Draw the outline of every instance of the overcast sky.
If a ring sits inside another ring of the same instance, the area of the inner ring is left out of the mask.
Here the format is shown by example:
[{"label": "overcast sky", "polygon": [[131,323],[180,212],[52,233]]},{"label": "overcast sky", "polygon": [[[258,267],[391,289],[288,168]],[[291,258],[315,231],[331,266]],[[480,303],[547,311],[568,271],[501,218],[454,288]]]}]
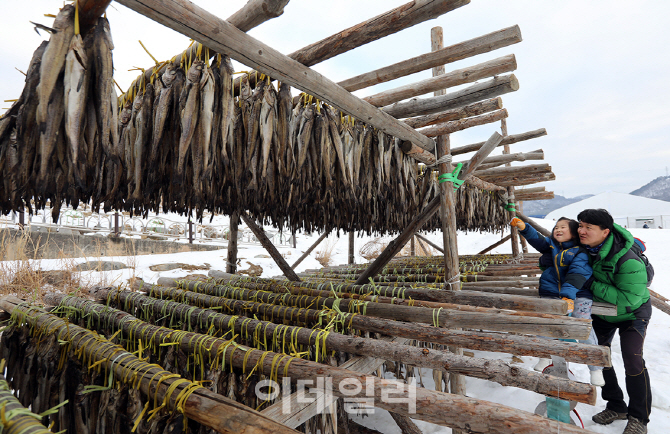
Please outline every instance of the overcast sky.
[{"label": "overcast sky", "polygon": [[[512,145],[512,152],[525,152],[541,148],[558,179],[546,184],[547,189],[568,197],[611,190],[629,192],[666,173],[670,164],[670,109],[666,105],[670,99],[670,57],[669,2],[660,0],[638,0],[634,2],[618,0],[473,0],[470,4],[432,20],[356,49],[313,67],[335,82],[430,51],[430,28],[443,26],[445,46],[518,24],[523,37],[522,43],[448,65],[446,71],[476,64],[511,53],[517,57],[520,90],[502,97],[510,116],[507,120],[509,135],[545,127],[549,136]],[[253,29],[249,34],[286,54],[402,4],[407,0],[291,0],[282,16]],[[24,76],[15,69],[26,70],[32,54],[46,34],[37,35],[29,21],[50,25],[54,21],[43,14],[57,12],[64,2],[55,0],[3,1],[3,12],[0,18],[0,100],[16,99],[22,90]],[[137,42],[142,41],[156,58],[164,60],[181,52],[189,43],[187,38],[113,2],[108,11],[114,43],[115,80],[125,89],[138,74],[127,70],[135,67],[147,68],[154,63]],[[485,140],[500,124],[491,124],[452,134],[452,147]],[[194,3],[225,19],[240,8],[247,0],[200,0]],[[360,97],[427,78],[431,73],[427,71],[357,92]]]}]

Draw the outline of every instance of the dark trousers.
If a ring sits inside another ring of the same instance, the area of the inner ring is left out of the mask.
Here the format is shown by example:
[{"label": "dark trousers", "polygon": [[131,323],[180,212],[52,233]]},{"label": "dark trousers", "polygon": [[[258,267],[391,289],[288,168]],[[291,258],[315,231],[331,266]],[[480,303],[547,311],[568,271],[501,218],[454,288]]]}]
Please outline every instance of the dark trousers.
[{"label": "dark trousers", "polygon": [[593,328],[598,339],[598,344],[610,347],[615,334],[618,329],[620,339],[623,362],[624,362],[626,387],[629,398],[629,405],[625,403],[623,393],[618,383],[614,367],[604,368],[603,373],[605,384],[602,388],[602,397],[607,403],[607,408],[620,413],[627,413],[646,424],[649,420],[649,415],[651,411],[652,399],[650,381],[643,357],[643,348],[646,331],[651,313],[651,303],[649,301],[636,310],[636,320],[617,323],[611,323],[603,320],[593,315]]}]

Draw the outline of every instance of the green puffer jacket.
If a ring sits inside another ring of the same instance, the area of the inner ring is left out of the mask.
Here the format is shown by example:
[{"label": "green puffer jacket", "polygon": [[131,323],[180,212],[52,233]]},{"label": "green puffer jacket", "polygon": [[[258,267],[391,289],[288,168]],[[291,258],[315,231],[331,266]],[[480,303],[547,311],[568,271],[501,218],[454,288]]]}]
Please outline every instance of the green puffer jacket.
[{"label": "green puffer jacket", "polygon": [[620,322],[635,319],[635,310],[650,299],[650,294],[647,288],[647,276],[644,264],[632,256],[620,264],[615,275],[614,271],[620,258],[627,253],[634,242],[634,238],[629,231],[615,223],[614,230],[605,241],[598,253],[589,255],[590,262],[593,269],[594,280],[591,287],[594,296],[592,301],[608,302],[617,305],[617,316],[606,316],[598,315],[601,319],[611,322]]}]

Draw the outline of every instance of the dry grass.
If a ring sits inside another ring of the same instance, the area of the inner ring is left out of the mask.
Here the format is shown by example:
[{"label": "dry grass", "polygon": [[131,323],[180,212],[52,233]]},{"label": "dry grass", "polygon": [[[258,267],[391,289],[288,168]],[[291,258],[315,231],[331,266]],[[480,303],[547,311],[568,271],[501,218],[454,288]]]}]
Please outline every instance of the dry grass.
[{"label": "dry grass", "polygon": [[14,294],[20,298],[35,302],[41,302],[45,292],[56,290],[75,295],[79,295],[88,290],[81,282],[81,273],[77,270],[75,261],[61,253],[55,270],[42,270],[36,252],[33,258],[26,257],[26,251],[39,252],[39,245],[35,245],[27,232],[21,233],[16,236],[12,236],[6,231],[0,240],[1,259],[0,264],[0,295]]},{"label": "dry grass", "polygon": [[315,259],[324,267],[328,267],[331,263],[333,252],[336,244],[336,240],[326,239],[321,245],[321,249],[315,252]]},{"label": "dry grass", "polygon": [[[364,245],[359,251],[360,255],[367,259],[369,261],[377,258],[389,244],[381,238],[375,238]],[[417,240],[415,246],[415,256],[433,256],[439,253],[424,242],[425,250]],[[396,256],[411,256],[411,251],[410,242],[407,243]]]},{"label": "dry grass", "polygon": [[383,251],[388,245],[388,244],[378,237],[368,242],[359,250],[359,254],[363,257],[369,261],[377,258]]}]

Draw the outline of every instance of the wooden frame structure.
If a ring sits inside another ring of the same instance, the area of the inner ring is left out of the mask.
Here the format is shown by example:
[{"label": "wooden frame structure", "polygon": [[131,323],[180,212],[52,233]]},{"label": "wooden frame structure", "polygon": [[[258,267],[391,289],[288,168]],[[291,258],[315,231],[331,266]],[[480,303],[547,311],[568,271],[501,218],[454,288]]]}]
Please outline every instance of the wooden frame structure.
[{"label": "wooden frame structure", "polygon": [[[573,382],[541,379],[534,373],[466,358],[458,347],[512,351],[529,355],[561,354],[585,362],[611,364],[608,352],[586,352],[583,347],[535,341],[521,337],[496,338],[458,328],[463,327],[529,333],[528,323],[554,337],[583,337],[589,332],[587,323],[557,317],[565,308],[564,303],[530,301],[535,280],[521,277],[532,273],[532,265],[487,264],[478,281],[472,283],[457,249],[454,188],[464,182],[499,196],[504,203],[547,198],[551,193],[536,188],[515,191],[514,187],[554,179],[549,165],[510,166],[512,161],[543,160],[543,151],[511,154],[510,144],[546,135],[544,129],[508,136],[505,110],[500,95],[520,89],[513,73],[517,66],[514,54],[446,73],[443,65],[520,42],[520,29],[514,26],[444,48],[441,27],[431,31],[431,52],[335,84],[309,67],[367,43],[464,6],[469,0],[416,0],[285,56],[244,32],[281,14],[288,0],[253,0],[226,21],[184,0],[116,0],[130,9],[196,40],[211,53],[225,54],[271,78],[291,85],[396,138],[395,147],[418,162],[434,166],[439,175],[447,179],[439,184],[439,192],[374,262],[362,268],[354,263],[354,230],[349,231],[349,269],[326,269],[335,276],[349,270],[354,279],[336,278],[348,288],[335,290],[331,274],[296,274],[293,269],[329,234],[327,230],[291,268],[272,244],[256,221],[244,212],[231,215],[227,274],[215,276],[225,281],[210,287],[196,283],[164,282],[182,289],[151,288],[149,292],[193,304],[183,318],[190,322],[196,304],[205,307],[225,306],[233,312],[251,311],[272,319],[278,305],[310,323],[322,314],[317,309],[346,310],[333,317],[364,333],[392,333],[392,340],[366,340],[370,353],[335,333],[322,345],[359,356],[343,365],[359,374],[335,367],[327,372],[341,380],[347,375],[363,375],[375,371],[386,360],[449,371],[452,394],[437,394],[423,390],[419,392],[425,405],[418,418],[452,427],[456,433],[468,430],[472,423],[485,424],[491,432],[515,432],[500,417],[531,430],[559,426],[551,421],[495,405],[478,409],[482,402],[466,398],[462,375],[480,376],[518,387],[536,387],[541,393],[594,403],[594,388]],[[240,218],[254,233],[291,282],[239,281],[235,276],[237,256],[237,230]],[[443,256],[431,264],[394,259],[402,247],[415,236],[422,226],[439,211],[443,240]],[[360,99],[349,92],[418,72],[433,67],[433,78]],[[243,362],[233,349],[229,358],[244,370],[249,359],[271,376],[280,369],[306,377],[313,375],[310,363],[297,361],[292,371],[284,359],[269,365],[248,350]],[[456,148],[450,146],[449,133],[501,121],[501,134],[494,132],[487,141]],[[313,405],[279,419],[276,403],[261,413],[272,418],[262,428],[290,432],[290,428],[273,429],[273,420],[295,428],[315,416]],[[109,4],[108,0],[79,0],[79,10],[84,22],[93,23]],[[413,338],[439,345],[450,345],[453,353],[437,354],[430,348],[411,350],[412,357],[401,356],[402,346]],[[376,399],[374,404],[389,410],[403,430],[415,430],[407,412]],[[102,312],[98,307],[57,295],[52,304],[69,303],[86,312]],[[453,169],[452,156],[474,152],[459,174],[449,177]],[[424,288],[411,282],[430,275],[441,290],[437,302],[427,279]],[[405,281],[389,272],[392,259],[409,275]],[[223,423],[215,425],[193,408],[189,416],[203,417],[203,424],[227,433]],[[370,281],[375,291],[390,291],[391,295],[362,295]],[[167,62],[142,74],[145,81],[171,63]],[[514,260],[520,261],[515,232],[511,233]],[[383,386],[376,379],[368,390],[378,395]],[[263,86],[257,75],[249,75],[249,86]],[[6,299],[0,307],[11,312],[17,303]],[[503,156],[488,157],[497,146],[504,146]],[[415,292],[416,300],[404,300],[405,288]],[[9,125],[5,118],[0,119],[0,139]],[[551,313],[525,313],[521,307],[546,310]],[[522,310],[512,314],[498,311],[513,305]],[[232,88],[233,95],[243,91],[240,78]],[[435,91],[433,98],[404,100]],[[320,344],[310,336],[301,338],[306,345]],[[414,327],[413,322],[432,323],[438,327]],[[191,340],[174,343],[192,351]],[[330,281],[332,296],[320,287]],[[567,425],[560,424],[562,432],[577,432]],[[364,303],[369,312],[353,314]],[[195,46],[185,51],[190,58],[197,52]],[[466,84],[465,88],[448,93],[449,88]],[[132,334],[122,320],[116,326]],[[432,364],[420,360],[422,355],[430,355]],[[486,423],[490,410],[500,412]],[[281,331],[269,321],[263,327]],[[396,288],[402,288],[403,297],[395,297]],[[408,325],[393,322],[403,318]],[[302,333],[297,327],[291,333]]]}]

